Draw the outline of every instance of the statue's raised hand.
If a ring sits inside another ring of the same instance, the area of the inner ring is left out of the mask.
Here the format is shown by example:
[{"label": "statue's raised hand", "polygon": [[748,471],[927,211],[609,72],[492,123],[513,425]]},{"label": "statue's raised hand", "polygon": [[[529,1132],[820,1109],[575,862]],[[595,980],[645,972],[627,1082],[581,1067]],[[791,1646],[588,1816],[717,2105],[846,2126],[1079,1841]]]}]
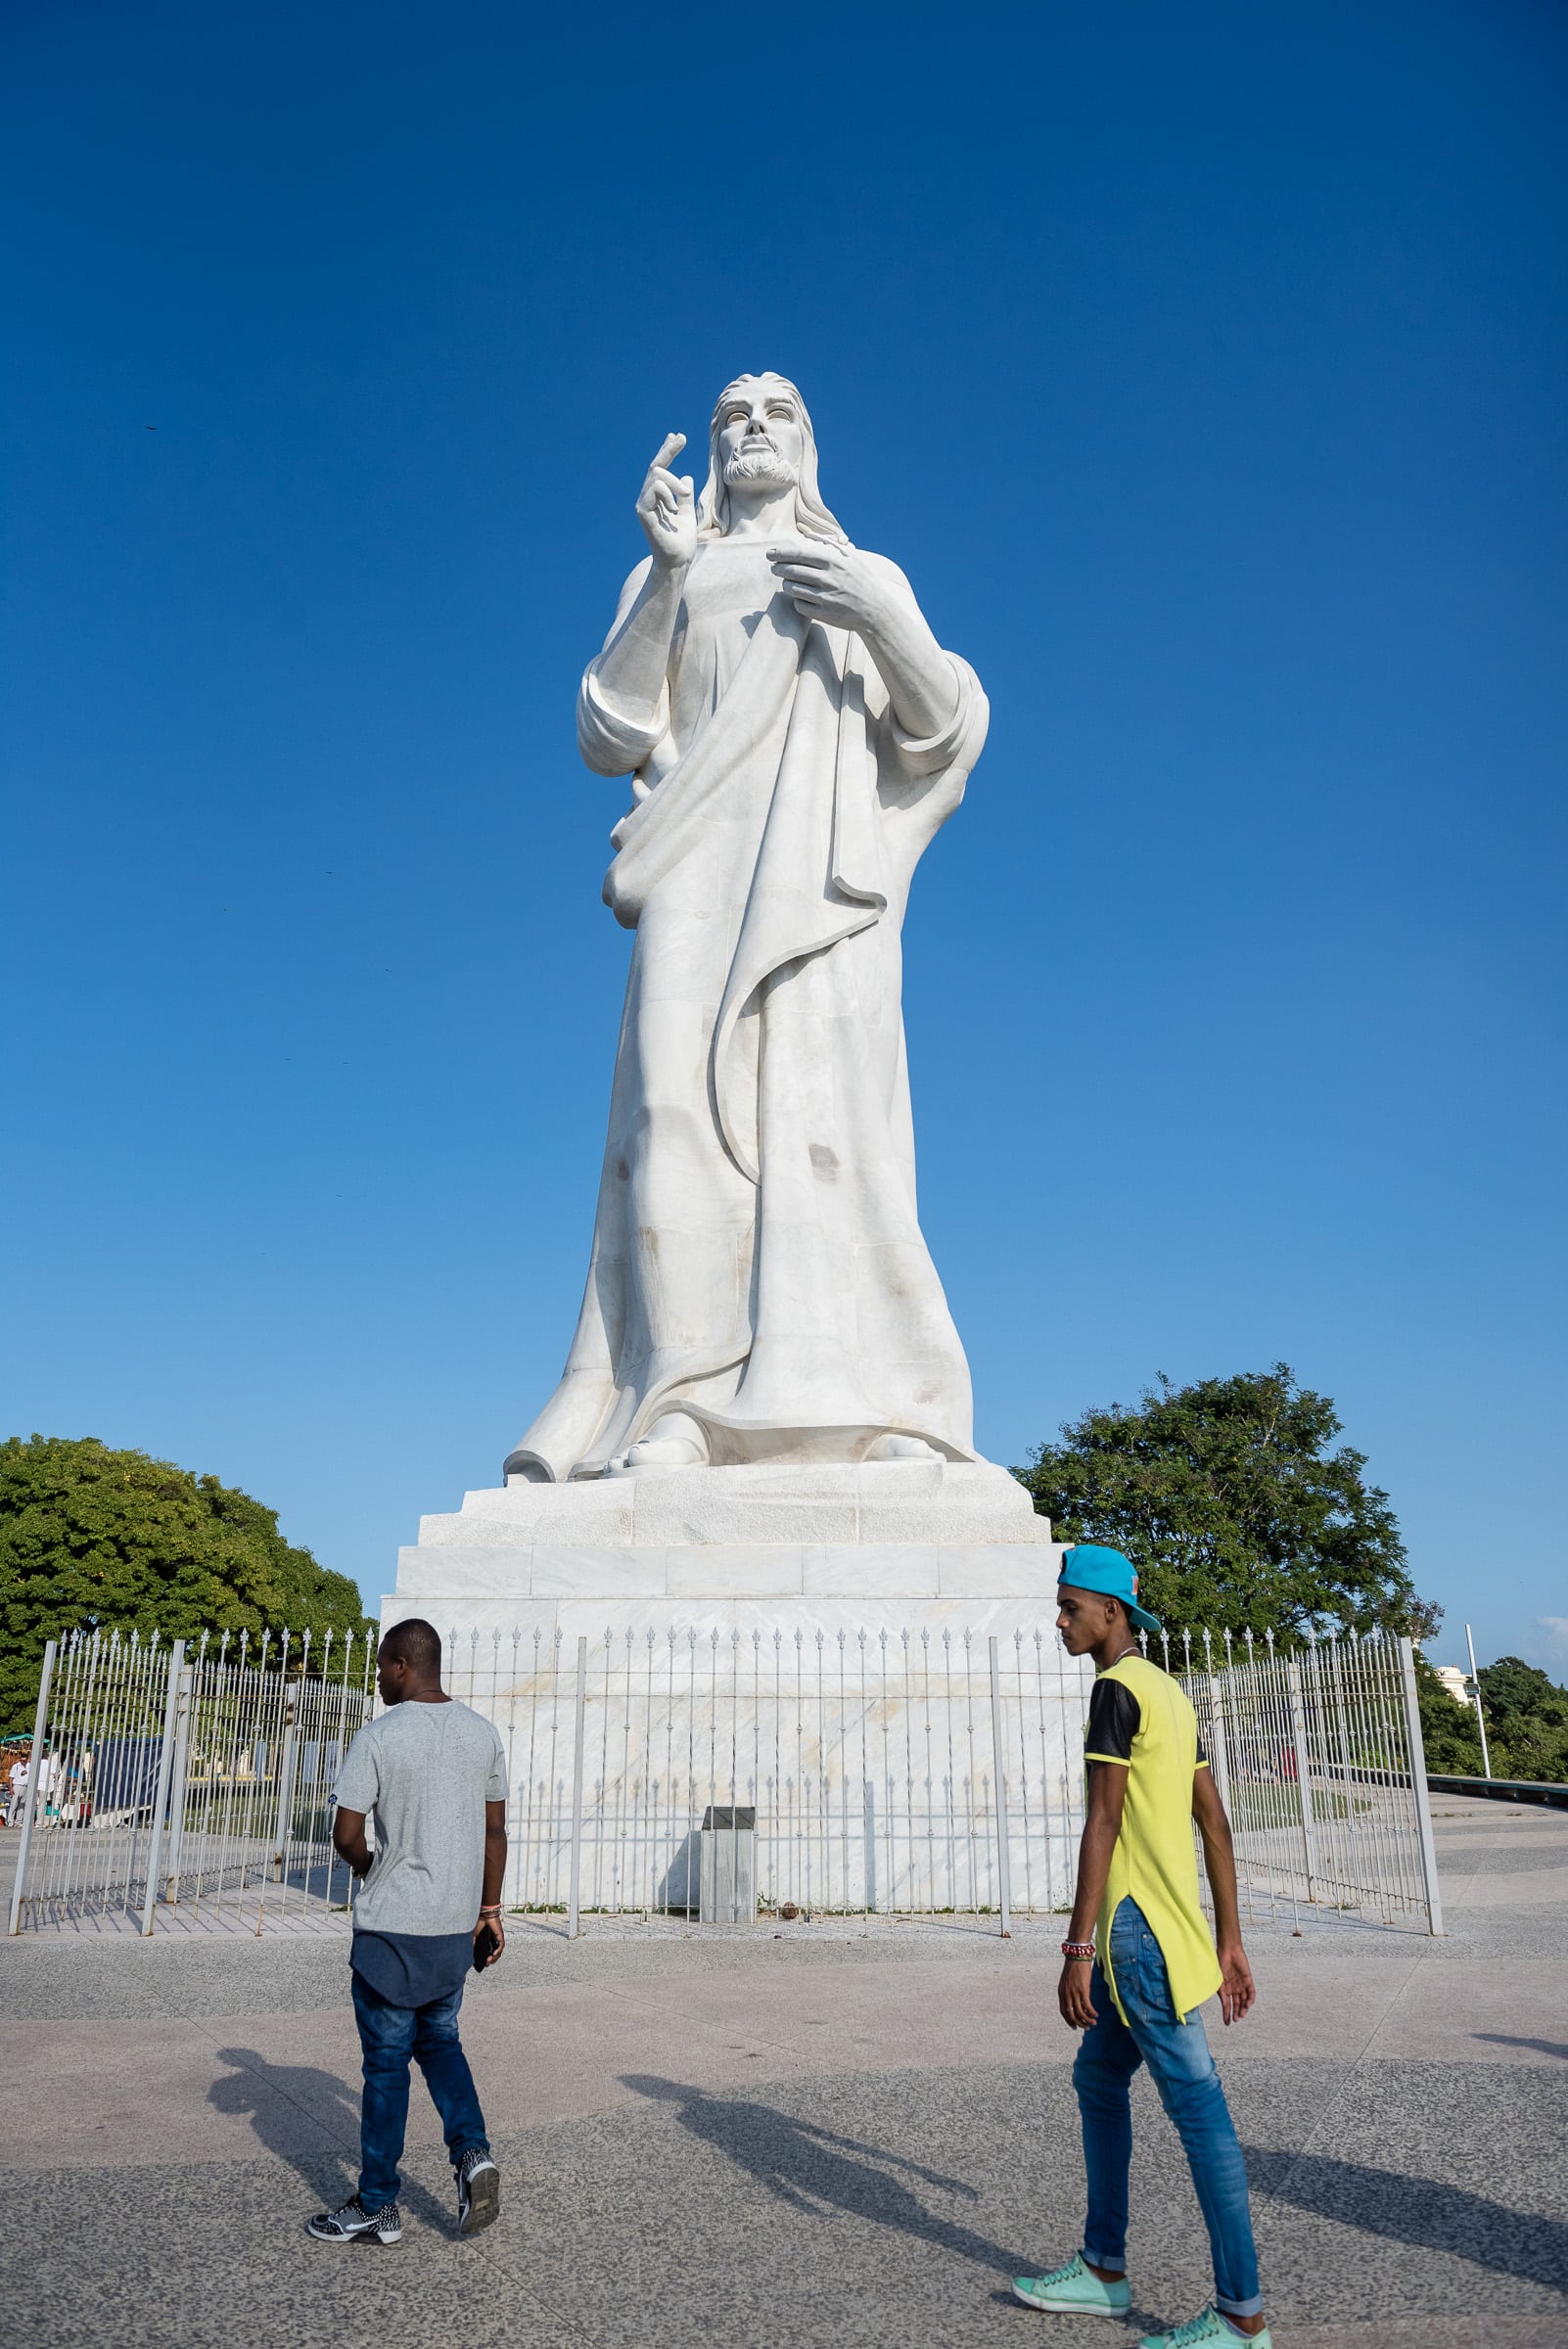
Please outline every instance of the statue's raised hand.
[{"label": "statue's raised hand", "polygon": [[675,477],[668,468],[685,445],[685,435],[669,433],[649,468],[636,502],[636,512],[659,569],[679,569],[690,565],[696,550],[696,526],[694,484],[691,477]]},{"label": "statue's raised hand", "polygon": [[768,546],[767,557],[779,585],[803,616],[875,636],[889,618],[893,601],[885,565],[854,547],[814,541]]}]

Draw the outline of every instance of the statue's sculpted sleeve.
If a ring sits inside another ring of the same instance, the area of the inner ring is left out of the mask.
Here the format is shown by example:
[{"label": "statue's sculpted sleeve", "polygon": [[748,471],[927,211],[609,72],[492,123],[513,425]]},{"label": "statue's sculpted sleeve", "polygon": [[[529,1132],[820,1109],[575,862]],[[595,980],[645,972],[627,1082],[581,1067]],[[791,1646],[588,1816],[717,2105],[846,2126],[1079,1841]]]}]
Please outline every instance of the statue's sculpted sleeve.
[{"label": "statue's sculpted sleeve", "polygon": [[650,566],[647,559],[632,572],[623,589],[613,624],[600,655],[584,671],[577,699],[576,723],[579,754],[593,772],[612,777],[636,772],[668,734],[669,726],[669,702],[668,678],[662,686],[659,700],[651,715],[639,715],[613,705],[596,676],[599,658],[618,637],[647,576]]},{"label": "statue's sculpted sleeve", "polygon": [[929,732],[917,733],[900,721],[892,698],[891,680],[879,677],[875,710],[868,697],[867,715],[875,717],[899,772],[918,781],[955,772],[957,788],[952,805],[961,797],[962,782],[982,753],[989,724],[989,705],[972,668],[958,656],[941,649],[932,634],[906,576],[891,558],[867,552],[866,557],[929,646],[931,659],[950,682],[950,691],[938,702],[951,713],[943,725]]},{"label": "statue's sculpted sleeve", "polygon": [[946,652],[943,655],[954,678],[955,704],[952,719],[937,735],[917,740],[901,726],[890,705],[886,714],[887,729],[899,765],[912,777],[924,778],[951,768],[959,768],[966,777],[978,759],[989,727],[989,704],[972,668],[960,657]]},{"label": "statue's sculpted sleeve", "polygon": [[577,740],[581,758],[593,772],[612,777],[634,772],[642,766],[669,730],[669,683],[664,686],[652,722],[640,724],[611,707],[598,685],[591,664],[580,682],[576,714]]}]

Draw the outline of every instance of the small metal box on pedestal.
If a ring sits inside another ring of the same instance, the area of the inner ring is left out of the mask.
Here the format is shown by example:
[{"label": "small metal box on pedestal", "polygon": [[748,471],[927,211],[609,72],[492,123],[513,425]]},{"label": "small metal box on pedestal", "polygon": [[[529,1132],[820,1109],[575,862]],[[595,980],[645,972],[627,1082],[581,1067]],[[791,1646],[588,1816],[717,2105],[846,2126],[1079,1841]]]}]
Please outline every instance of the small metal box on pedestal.
[{"label": "small metal box on pedestal", "polygon": [[757,1812],[753,1806],[710,1806],[705,1812],[700,1836],[699,1914],[701,1923],[755,1923],[757,1914]]}]

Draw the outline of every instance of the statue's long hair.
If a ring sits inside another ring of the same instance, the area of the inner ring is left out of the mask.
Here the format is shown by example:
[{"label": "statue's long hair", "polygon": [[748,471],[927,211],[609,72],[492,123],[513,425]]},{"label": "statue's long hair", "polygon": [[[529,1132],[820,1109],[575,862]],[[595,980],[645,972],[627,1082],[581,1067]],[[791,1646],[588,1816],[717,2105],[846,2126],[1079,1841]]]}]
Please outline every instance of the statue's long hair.
[{"label": "statue's long hair", "polygon": [[818,484],[817,452],[813,429],[802,395],[790,380],[768,370],[760,375],[744,375],[727,384],[715,404],[711,424],[709,475],[697,505],[698,538],[714,538],[723,535],[729,524],[729,497],[722,476],[718,438],[725,412],[736,393],[749,392],[760,383],[778,390],[792,401],[803,433],[803,452],[799,478],[795,490],[796,524],[802,535],[848,546],[848,536],[822,499]]}]

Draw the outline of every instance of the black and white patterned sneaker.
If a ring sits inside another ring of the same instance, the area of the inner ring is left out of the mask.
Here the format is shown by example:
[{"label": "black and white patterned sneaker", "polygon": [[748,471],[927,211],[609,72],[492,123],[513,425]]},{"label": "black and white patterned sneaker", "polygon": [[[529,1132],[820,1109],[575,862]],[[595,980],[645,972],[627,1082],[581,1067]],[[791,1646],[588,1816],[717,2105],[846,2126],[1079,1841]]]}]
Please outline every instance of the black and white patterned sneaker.
[{"label": "black and white patterned sneaker", "polygon": [[459,2234],[466,2235],[476,2234],[493,2222],[499,2214],[499,2171],[486,2148],[473,2147],[464,2154],[457,2168]]},{"label": "black and white patterned sneaker", "polygon": [[320,2211],[307,2222],[307,2234],[319,2240],[341,2243],[366,2241],[391,2246],[400,2241],[402,2233],[400,2209],[396,2203],[386,2204],[374,2211],[367,2211],[357,2194],[332,2212]]}]

